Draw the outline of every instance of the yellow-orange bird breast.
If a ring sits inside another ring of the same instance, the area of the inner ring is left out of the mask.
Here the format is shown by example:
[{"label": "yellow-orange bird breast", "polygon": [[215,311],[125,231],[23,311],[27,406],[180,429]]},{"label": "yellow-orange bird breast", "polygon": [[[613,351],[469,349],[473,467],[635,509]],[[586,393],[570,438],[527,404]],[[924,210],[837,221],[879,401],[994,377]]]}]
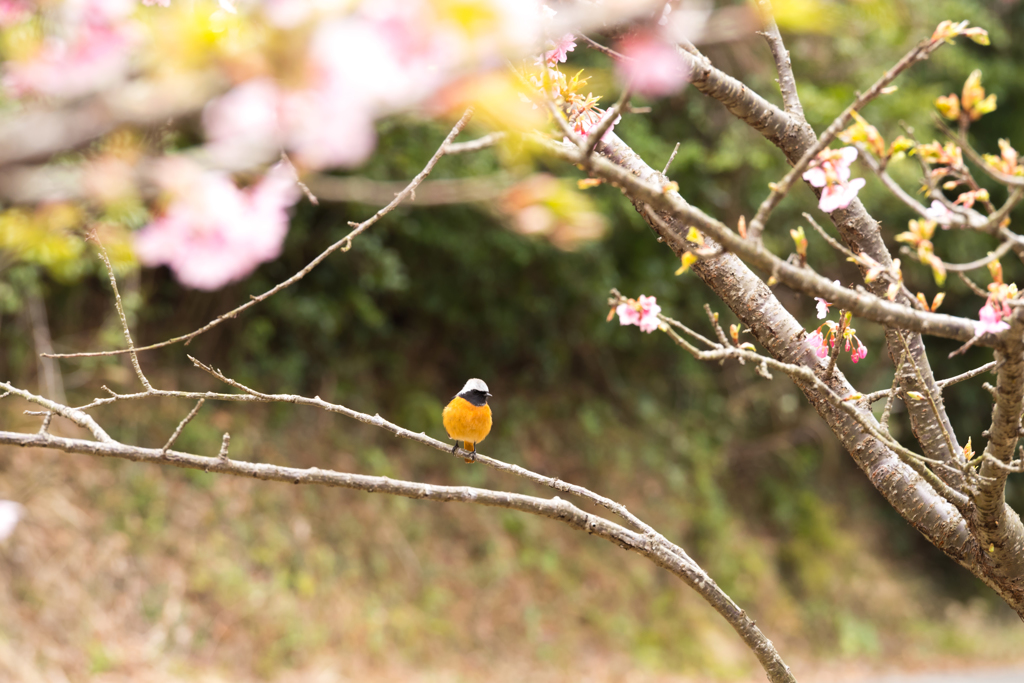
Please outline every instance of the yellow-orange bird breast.
[{"label": "yellow-orange bird breast", "polygon": [[465,442],[467,450],[473,450],[471,445],[483,441],[490,432],[492,425],[492,415],[489,405],[476,406],[460,396],[456,396],[444,409],[442,414],[443,424],[451,439]]}]

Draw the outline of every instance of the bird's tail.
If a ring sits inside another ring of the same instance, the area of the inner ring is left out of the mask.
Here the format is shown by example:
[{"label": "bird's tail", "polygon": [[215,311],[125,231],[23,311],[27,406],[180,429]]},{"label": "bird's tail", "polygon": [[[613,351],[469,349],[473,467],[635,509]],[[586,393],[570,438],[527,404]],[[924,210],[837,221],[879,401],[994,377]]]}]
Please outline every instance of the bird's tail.
[{"label": "bird's tail", "polygon": [[473,442],[464,442],[464,449],[470,452],[475,452],[475,443]]}]

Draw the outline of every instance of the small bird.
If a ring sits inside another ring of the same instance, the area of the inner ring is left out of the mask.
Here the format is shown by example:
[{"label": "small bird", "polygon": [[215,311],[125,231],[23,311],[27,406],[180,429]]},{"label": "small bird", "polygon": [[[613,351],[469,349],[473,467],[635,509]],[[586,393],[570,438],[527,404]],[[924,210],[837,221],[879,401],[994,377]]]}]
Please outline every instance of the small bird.
[{"label": "small bird", "polygon": [[[492,427],[492,414],[487,402],[487,397],[491,396],[486,383],[479,379],[474,378],[467,381],[463,388],[448,404],[442,412],[443,424],[450,438],[456,441],[451,453],[455,453],[459,441],[463,441],[463,447],[466,451],[475,452],[475,444],[484,440]],[[466,458],[466,463],[471,463],[474,459]]]}]

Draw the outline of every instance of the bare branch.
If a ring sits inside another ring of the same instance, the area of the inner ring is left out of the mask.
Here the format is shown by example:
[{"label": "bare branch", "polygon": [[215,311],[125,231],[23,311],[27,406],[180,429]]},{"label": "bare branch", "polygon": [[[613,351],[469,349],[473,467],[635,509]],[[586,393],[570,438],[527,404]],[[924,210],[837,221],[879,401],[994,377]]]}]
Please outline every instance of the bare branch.
[{"label": "bare branch", "polygon": [[57,152],[76,148],[125,124],[147,126],[163,124],[168,120],[197,111],[229,85],[211,72],[131,82],[79,102],[74,102],[55,110],[44,105],[29,108],[15,115],[0,119],[0,166],[46,158]]},{"label": "bare branch", "polygon": [[721,103],[732,114],[752,127],[777,146],[782,146],[795,137],[810,144],[814,138],[813,130],[804,121],[798,121],[759,95],[740,81],[714,67],[708,58],[691,45],[689,49],[679,48],[678,53],[688,65],[690,76],[690,82],[697,90]]},{"label": "bare branch", "polygon": [[[1014,242],[1010,241],[1004,241],[997,249],[991,252],[985,257],[964,264],[949,263],[940,260],[945,269],[952,272],[967,272],[984,267],[988,264],[1001,258],[1009,252],[1014,246]],[[907,248],[906,254],[916,258],[916,252]]]},{"label": "bare branch", "polygon": [[770,0],[756,0],[766,24],[766,31],[760,32],[768,43],[774,59],[779,77],[778,81],[786,113],[800,120],[804,120],[804,112],[799,98],[789,53],[785,46],[774,18]]},{"label": "bare branch", "polygon": [[491,147],[506,139],[507,133],[499,131],[488,134],[475,140],[458,143],[449,143],[444,149],[444,154],[448,156],[474,152]]},{"label": "bare branch", "polygon": [[[900,376],[908,353],[905,350],[901,355],[899,362],[896,367],[891,387],[888,391],[883,392],[886,396],[886,402],[879,422],[882,430],[888,435],[890,434],[889,425],[890,416],[893,403],[898,393]],[[866,396],[865,399],[870,405],[871,401]]]},{"label": "bare branch", "polygon": [[[948,450],[947,455],[947,461],[952,462],[958,454],[958,450],[954,443],[939,406],[942,397],[937,397],[925,380],[907,340],[902,331],[896,330],[896,334],[902,343],[906,357],[917,378],[917,385],[922,389],[934,416],[935,422],[940,428]],[[954,482],[946,481],[952,484],[962,484],[961,478],[957,478]]]},{"label": "bare branch", "polygon": [[[936,385],[940,388],[944,388],[970,379],[995,369],[996,361],[992,361],[974,369],[948,379],[936,381]],[[872,403],[885,397],[890,393],[890,390],[881,390],[864,396],[865,401]]]},{"label": "bare branch", "polygon": [[[835,285],[829,280],[808,269],[792,265],[765,250],[755,241],[741,238],[727,226],[687,203],[677,192],[665,189],[637,176],[602,156],[592,156],[582,160],[577,149],[572,146],[532,136],[532,141],[555,156],[574,164],[581,164],[591,173],[611,182],[629,193],[631,198],[642,201],[677,218],[683,224],[694,226],[719,243],[722,247],[774,276],[781,282],[797,290],[813,296],[821,296],[856,315],[885,325],[965,341],[975,337],[975,327],[971,321],[943,314],[922,311],[891,302],[863,291],[857,291]],[[978,342],[985,347],[996,344],[996,335],[987,334]],[[625,148],[612,131],[605,136],[616,142],[616,150]]]},{"label": "bare branch", "polygon": [[134,447],[115,442],[99,443],[53,436],[49,434],[28,434],[0,431],[0,443],[29,447],[38,447],[105,457],[110,457],[271,481],[339,487],[362,491],[444,502],[464,502],[519,511],[554,519],[643,555],[659,566],[669,571],[698,593],[725,618],[759,660],[770,681],[781,683],[795,683],[795,679],[771,642],[748,616],[697,564],[675,552],[674,546],[663,541],[660,535],[635,532],[599,516],[586,512],[558,497],[547,499],[515,493],[464,486],[442,486],[375,476],[344,473],[316,468],[302,469],[232,460],[225,454],[229,436],[225,434],[221,451],[217,457],[206,457],[182,452]]},{"label": "bare branch", "polygon": [[93,418],[81,410],[69,407],[48,399],[17,388],[6,382],[0,382],[0,389],[5,389],[5,395],[13,394],[44,407],[51,412],[67,419],[90,432],[97,441],[104,443],[112,443],[113,439],[105,432]]},{"label": "bare branch", "polygon": [[593,40],[584,34],[577,34],[589,47],[614,59],[622,61],[633,61],[632,58],[626,56]]}]

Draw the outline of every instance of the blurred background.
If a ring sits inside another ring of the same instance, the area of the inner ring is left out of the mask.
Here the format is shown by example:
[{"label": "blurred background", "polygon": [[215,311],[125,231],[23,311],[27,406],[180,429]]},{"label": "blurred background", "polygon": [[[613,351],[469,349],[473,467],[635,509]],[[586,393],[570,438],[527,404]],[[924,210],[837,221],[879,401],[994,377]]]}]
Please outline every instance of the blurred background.
[{"label": "blurred background", "polygon": [[[191,368],[186,352],[263,392],[312,394],[444,439],[440,409],[470,376],[483,378],[491,388],[495,425],[481,452],[581,485],[618,500],[687,550],[756,621],[798,673],[847,664],[903,665],[1018,656],[1021,624],[991,591],[936,550],[890,510],[788,379],[763,380],[747,367],[698,364],[664,337],[606,322],[608,289],[657,296],[664,313],[709,334],[704,304],[735,320],[692,274],[674,276],[679,263],[613,188],[576,189],[577,171],[503,146],[441,160],[415,202],[399,208],[296,285],[197,340],[140,356],[150,379],[160,388],[217,389],[209,377]],[[756,663],[722,619],[684,586],[641,558],[543,519],[497,510],[262,482],[63,454],[1,450],[0,496],[25,505],[24,521],[0,551],[0,672],[9,680],[639,680],[759,678]],[[922,142],[936,138],[932,101],[960,89],[971,70],[980,69],[999,106],[971,130],[978,150],[997,154],[997,138],[1024,145],[1024,89],[1019,78],[1024,7],[1015,0],[793,2],[775,2],[808,117],[818,131],[942,19],[966,20],[990,30],[991,48],[960,39],[896,81],[900,88],[861,112],[889,141],[911,126]],[[32,244],[14,247],[12,226],[0,224],[0,378],[79,406],[110,388],[137,389],[125,357],[82,358],[48,366],[36,354],[118,348],[124,342],[102,265],[57,216]],[[320,178],[321,204],[296,209],[283,256],[244,281],[211,294],[183,289],[165,269],[139,270],[127,251],[113,250],[136,344],[148,344],[188,332],[290,276],[390,198],[391,183],[411,179],[435,150],[452,125],[408,115],[382,121],[377,154],[347,179]],[[552,495],[529,485],[332,415],[286,406],[207,405],[178,438],[176,448],[212,456],[228,430],[235,459]],[[689,201],[730,224],[749,216],[788,166],[778,150],[691,88],[617,124],[615,132],[657,169],[681,143],[669,173]],[[738,12],[700,47],[717,66],[779,103],[771,53]],[[95,415],[116,439],[159,447],[193,404],[162,399],[96,409]],[[800,188],[775,213],[765,239],[778,254],[793,251],[787,230],[803,223],[810,236],[810,262],[847,284],[856,272],[814,235],[800,214],[816,210],[812,194]],[[946,403],[961,442],[982,436],[991,406],[980,377],[945,392]],[[841,367],[863,392],[888,387],[892,373],[879,328],[853,321],[871,351],[865,362]],[[860,198],[893,238],[912,216],[862,165],[854,168],[869,181]],[[939,255],[958,262],[981,256],[993,245],[980,235],[946,232],[934,238]],[[618,97],[606,57],[579,46],[568,63],[588,71],[595,94]],[[952,376],[992,359],[985,349],[946,360],[954,344],[928,341],[938,378]],[[983,302],[951,277],[942,311],[974,318]],[[4,429],[36,429],[26,403],[8,398],[0,404]],[[903,258],[910,291],[938,292],[928,268]],[[788,308],[814,328],[813,300],[777,288]],[[916,162],[903,161],[891,173],[912,193],[920,186]],[[908,423],[897,413],[893,432],[912,445]],[[1022,510],[1024,495],[1011,479],[1009,500]],[[1021,268],[1006,261],[1007,281],[1019,280]],[[474,122],[460,140],[488,132]]]}]

